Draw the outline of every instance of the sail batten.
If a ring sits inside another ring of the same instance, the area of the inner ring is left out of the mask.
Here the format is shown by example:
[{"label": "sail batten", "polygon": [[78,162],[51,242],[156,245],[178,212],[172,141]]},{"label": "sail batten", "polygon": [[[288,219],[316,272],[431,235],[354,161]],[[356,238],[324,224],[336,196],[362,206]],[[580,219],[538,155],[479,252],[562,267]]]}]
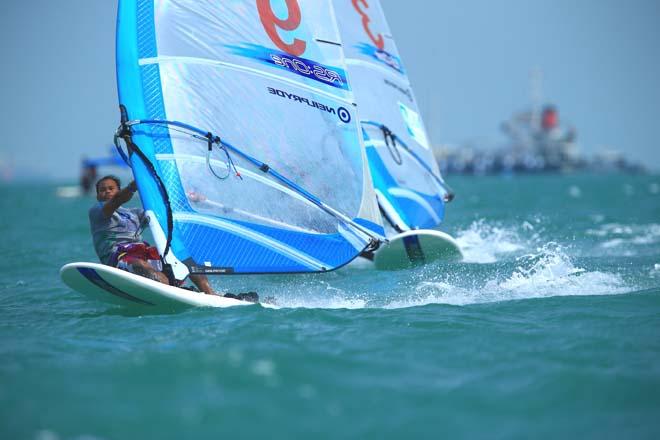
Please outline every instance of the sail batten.
[{"label": "sail batten", "polygon": [[[270,273],[326,271],[342,266],[383,236],[383,232],[364,149],[352,88],[348,81],[342,46],[326,43],[340,41],[330,0],[201,2],[194,0],[120,0],[117,30],[117,74],[120,103],[126,108],[133,144],[143,155],[130,157],[144,207],[152,213],[160,250],[168,221],[174,224],[170,235],[172,259],[182,263],[191,273]],[[166,195],[156,192],[155,180],[164,182]]]},{"label": "sail batten", "polygon": [[204,225],[231,232],[239,236],[264,246],[290,258],[315,270],[321,270],[328,265],[292,248],[284,243],[272,239],[267,235],[258,233],[251,229],[221,219],[208,216],[192,214],[177,214],[173,217],[180,222]]},{"label": "sail batten", "polygon": [[[380,65],[375,62],[368,61],[356,59],[346,59],[347,66],[358,66],[365,67],[372,70],[376,71],[381,74],[395,79],[401,81],[401,77],[399,72],[393,71],[388,67]],[[407,81],[403,82],[408,86],[410,85]]]}]

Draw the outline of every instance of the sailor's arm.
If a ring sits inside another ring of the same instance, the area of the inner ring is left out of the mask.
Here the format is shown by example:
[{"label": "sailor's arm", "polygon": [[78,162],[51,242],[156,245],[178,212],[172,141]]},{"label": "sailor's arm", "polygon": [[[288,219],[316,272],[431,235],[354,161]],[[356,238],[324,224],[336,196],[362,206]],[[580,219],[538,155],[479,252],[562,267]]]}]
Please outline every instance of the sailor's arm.
[{"label": "sailor's arm", "polygon": [[102,209],[103,214],[105,217],[109,217],[123,204],[129,201],[137,190],[137,187],[135,181],[133,181],[122,189],[118,191],[112,199],[105,203]]}]

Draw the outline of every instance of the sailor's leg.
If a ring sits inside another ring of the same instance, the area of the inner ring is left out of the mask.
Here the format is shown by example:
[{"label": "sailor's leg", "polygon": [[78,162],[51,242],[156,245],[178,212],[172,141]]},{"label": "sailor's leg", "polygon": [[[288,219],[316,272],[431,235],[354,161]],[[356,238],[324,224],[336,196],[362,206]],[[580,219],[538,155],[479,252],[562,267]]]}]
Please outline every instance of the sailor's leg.
[{"label": "sailor's leg", "polygon": [[189,277],[192,282],[203,292],[207,294],[213,295],[217,295],[211,286],[206,276],[202,274],[191,274]]},{"label": "sailor's leg", "polygon": [[132,267],[132,272],[138,275],[169,285],[169,282],[167,277],[164,273],[156,271],[147,261],[136,259],[130,262]]}]

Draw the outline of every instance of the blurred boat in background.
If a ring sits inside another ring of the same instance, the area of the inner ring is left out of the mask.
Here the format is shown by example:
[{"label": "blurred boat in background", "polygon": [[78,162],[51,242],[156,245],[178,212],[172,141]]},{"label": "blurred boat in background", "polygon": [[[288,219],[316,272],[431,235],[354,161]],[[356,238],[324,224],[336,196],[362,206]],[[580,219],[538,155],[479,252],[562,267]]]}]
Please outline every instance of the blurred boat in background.
[{"label": "blurred boat in background", "polygon": [[123,178],[130,177],[129,167],[118,152],[114,146],[110,146],[107,156],[92,158],[82,157],[80,165],[80,175],[78,185],[74,185],[60,186],[56,188],[56,195],[63,198],[80,197],[90,194],[97,180],[101,176],[98,172],[100,168],[104,171],[103,175],[111,173],[117,174],[119,178]]},{"label": "blurred boat in background", "polygon": [[501,129],[506,138],[504,144],[497,148],[485,148],[481,146],[463,145],[459,147],[445,146],[434,150],[442,173],[453,174],[497,174],[573,172],[577,171],[600,172],[619,172],[638,173],[646,171],[642,165],[628,161],[621,152],[608,148],[591,157],[582,154],[577,139],[577,129],[569,124],[561,125],[558,107],[554,104],[543,101],[541,90],[541,72],[536,70],[531,73],[531,105],[525,110],[514,114],[501,124]]}]

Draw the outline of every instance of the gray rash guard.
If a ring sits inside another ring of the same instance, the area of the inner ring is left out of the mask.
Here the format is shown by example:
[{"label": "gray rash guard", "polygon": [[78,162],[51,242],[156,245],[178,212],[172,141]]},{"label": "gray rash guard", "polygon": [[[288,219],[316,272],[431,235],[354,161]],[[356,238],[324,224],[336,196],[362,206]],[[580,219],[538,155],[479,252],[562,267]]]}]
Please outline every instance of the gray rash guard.
[{"label": "gray rash guard", "polygon": [[103,264],[108,264],[109,258],[115,249],[116,245],[123,242],[141,242],[142,238],[140,232],[140,221],[144,215],[143,209],[139,208],[128,208],[120,207],[108,218],[105,217],[102,211],[105,202],[98,202],[90,208],[89,213],[90,228],[96,253]]}]

